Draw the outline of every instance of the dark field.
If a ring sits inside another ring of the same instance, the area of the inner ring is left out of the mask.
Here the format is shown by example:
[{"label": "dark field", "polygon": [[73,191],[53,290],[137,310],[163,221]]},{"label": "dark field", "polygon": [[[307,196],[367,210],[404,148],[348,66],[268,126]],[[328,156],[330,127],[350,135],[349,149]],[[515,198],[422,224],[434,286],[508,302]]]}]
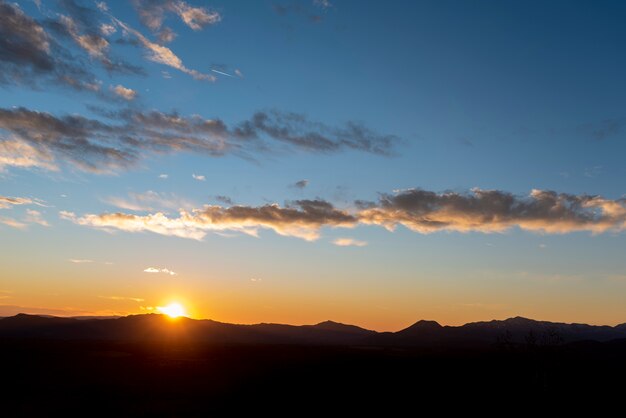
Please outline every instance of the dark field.
[{"label": "dark field", "polygon": [[0,355],[2,359],[2,409],[7,416],[47,416],[55,414],[89,416],[204,416],[237,414],[249,411],[297,416],[306,413],[343,412],[351,416],[358,412],[386,411],[383,415],[399,416],[400,412],[415,407],[415,403],[447,398],[463,404],[508,399],[518,404],[547,400],[557,403],[570,403],[579,395],[588,400],[595,396],[618,400],[624,389],[623,377],[626,370],[626,344],[624,340],[605,343],[580,342],[556,347],[495,347],[487,349],[431,349],[288,346],[219,346],[166,343],[125,343],[90,341],[66,341],[7,339],[0,341]]}]

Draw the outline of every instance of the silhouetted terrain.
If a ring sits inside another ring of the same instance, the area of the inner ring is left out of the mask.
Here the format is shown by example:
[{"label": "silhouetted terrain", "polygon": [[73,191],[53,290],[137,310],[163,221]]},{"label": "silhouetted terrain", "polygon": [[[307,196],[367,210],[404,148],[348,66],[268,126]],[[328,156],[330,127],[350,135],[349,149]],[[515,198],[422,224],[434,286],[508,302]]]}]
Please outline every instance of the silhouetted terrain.
[{"label": "silhouetted terrain", "polygon": [[460,327],[448,327],[424,320],[396,333],[380,333],[329,321],[307,327],[271,324],[239,325],[182,318],[173,321],[158,315],[142,315],[111,319],[78,319],[19,315],[0,320],[0,348],[3,388],[0,399],[5,416],[43,416],[57,414],[89,416],[190,416],[233,415],[244,411],[301,416],[304,412],[336,416],[378,411],[381,416],[422,415],[419,403],[429,404],[440,398],[454,402],[434,404],[440,411],[479,405],[493,409],[497,400],[508,400],[513,409],[535,406],[542,401],[568,405],[597,397],[614,400],[624,392],[622,377],[626,372],[626,326],[607,327],[534,321],[522,318],[466,324]]},{"label": "silhouetted terrain", "polygon": [[462,326],[442,326],[434,321],[420,321],[401,331],[380,333],[355,326],[328,321],[313,325],[298,326],[275,324],[238,325],[206,320],[196,320],[182,317],[173,320],[158,314],[135,315],[117,318],[66,318],[21,314],[0,320],[0,337],[9,337],[83,340],[160,341],[166,340],[218,344],[271,344],[391,346],[402,347],[451,346],[460,344],[466,346],[489,346],[495,343],[514,344],[534,343],[544,345],[551,345],[586,340],[603,342],[626,337],[626,323],[614,327],[546,322],[517,317],[499,321],[469,323]]}]

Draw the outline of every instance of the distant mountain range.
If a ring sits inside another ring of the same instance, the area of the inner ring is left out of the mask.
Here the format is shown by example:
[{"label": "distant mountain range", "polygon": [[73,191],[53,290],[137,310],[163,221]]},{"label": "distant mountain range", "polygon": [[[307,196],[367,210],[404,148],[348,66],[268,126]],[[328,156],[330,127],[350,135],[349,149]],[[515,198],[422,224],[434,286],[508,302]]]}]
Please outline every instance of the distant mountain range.
[{"label": "distant mountain range", "polygon": [[313,325],[298,326],[266,323],[251,325],[230,324],[207,320],[198,320],[181,317],[174,320],[158,314],[134,315],[116,318],[70,318],[20,314],[0,319],[0,338],[17,338],[83,340],[132,341],[174,341],[222,344],[271,344],[425,347],[483,346],[492,344],[529,345],[555,345],[580,341],[594,341],[603,342],[618,339],[626,339],[626,323],[612,327],[539,321],[519,317],[485,322],[474,322],[459,326],[443,326],[434,321],[419,321],[407,328],[397,332],[377,332],[350,325],[329,321]]}]

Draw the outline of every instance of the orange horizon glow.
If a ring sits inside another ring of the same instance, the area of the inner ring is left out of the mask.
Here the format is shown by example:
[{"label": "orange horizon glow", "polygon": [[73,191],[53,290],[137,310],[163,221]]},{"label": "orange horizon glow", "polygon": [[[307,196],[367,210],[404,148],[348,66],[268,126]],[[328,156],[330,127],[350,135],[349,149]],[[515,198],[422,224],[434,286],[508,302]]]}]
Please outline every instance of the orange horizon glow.
[{"label": "orange horizon glow", "polygon": [[184,308],[179,302],[173,302],[163,307],[157,307],[157,311],[170,317],[175,319],[180,317],[187,316]]}]

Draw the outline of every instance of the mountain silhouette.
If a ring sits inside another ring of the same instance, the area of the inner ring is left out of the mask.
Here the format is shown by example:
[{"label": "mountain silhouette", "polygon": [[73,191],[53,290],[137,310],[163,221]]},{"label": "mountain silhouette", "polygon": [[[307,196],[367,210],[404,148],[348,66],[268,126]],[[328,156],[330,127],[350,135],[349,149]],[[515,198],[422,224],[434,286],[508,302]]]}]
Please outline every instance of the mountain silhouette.
[{"label": "mountain silhouette", "polygon": [[82,340],[151,341],[169,340],[221,344],[286,344],[309,345],[404,346],[486,345],[495,343],[552,345],[580,341],[592,341],[603,342],[626,338],[626,323],[614,327],[541,321],[518,317],[501,320],[468,323],[461,326],[443,326],[434,321],[421,320],[398,332],[378,332],[350,325],[327,321],[312,325],[290,325],[266,323],[250,325],[232,324],[203,319],[199,320],[183,317],[173,320],[161,314],[132,315],[118,318],[67,318],[22,314],[0,319],[0,337]]}]

